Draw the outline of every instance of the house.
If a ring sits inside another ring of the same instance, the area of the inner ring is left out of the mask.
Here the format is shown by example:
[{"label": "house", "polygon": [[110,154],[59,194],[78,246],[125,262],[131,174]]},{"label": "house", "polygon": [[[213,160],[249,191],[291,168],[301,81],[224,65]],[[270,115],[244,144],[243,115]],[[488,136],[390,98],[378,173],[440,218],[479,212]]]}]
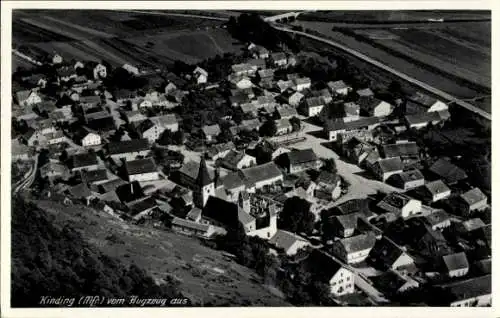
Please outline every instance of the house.
[{"label": "house", "polygon": [[207,83],[208,76],[208,72],[202,68],[198,66],[194,69],[193,74],[193,75],[196,80],[197,84],[202,84]]},{"label": "house", "polygon": [[237,76],[230,75],[230,76],[229,80],[231,84],[235,86],[236,88],[241,90],[246,89],[252,88],[254,85],[248,77],[244,76],[240,76],[236,75]]},{"label": "house", "polygon": [[392,158],[399,157],[404,160],[405,159],[411,159],[419,157],[419,149],[416,142],[399,142],[392,144],[387,144],[382,146],[382,151],[384,155],[384,158]]},{"label": "house", "polygon": [[392,105],[384,101],[374,98],[359,98],[358,102],[360,106],[361,114],[364,114],[366,116],[385,117],[391,114],[393,108]]},{"label": "house", "polygon": [[278,230],[271,238],[268,242],[276,248],[284,251],[287,256],[292,256],[296,254],[299,250],[311,245],[309,241],[293,233],[283,230]]},{"label": "house", "polygon": [[72,156],[71,161],[71,172],[73,172],[83,170],[94,170],[98,168],[98,164],[97,157],[95,153],[79,153],[81,154],[76,154]]},{"label": "house", "polygon": [[361,165],[368,156],[372,151],[378,151],[377,147],[360,139],[356,137],[354,137],[346,143],[344,149],[345,154],[351,161],[355,162],[358,166]]},{"label": "house", "polygon": [[100,145],[102,141],[100,135],[96,133],[89,131],[85,131],[87,132],[83,134],[80,140],[81,145],[85,147]]},{"label": "house", "polygon": [[252,101],[256,106],[258,109],[263,108],[269,106],[274,106],[276,103],[275,99],[273,95],[262,95],[264,96],[259,96],[255,99],[257,100]]},{"label": "house", "polygon": [[279,98],[280,101],[290,105],[290,106],[294,107],[298,107],[301,103],[305,97],[302,93],[295,91],[291,89],[285,89],[282,93]]},{"label": "house", "polygon": [[334,215],[345,215],[355,213],[360,213],[363,218],[370,218],[373,213],[370,210],[369,205],[367,199],[352,199],[334,207],[332,211]]},{"label": "house", "polygon": [[[180,184],[190,189],[195,189],[197,186],[196,181],[200,172],[200,166],[201,162],[188,161],[182,165],[182,166],[179,170],[179,174]],[[208,173],[208,179],[213,180],[214,178],[214,173],[210,168],[207,173]]]},{"label": "house", "polygon": [[352,271],[333,258],[321,251],[317,250],[313,250],[309,256],[299,264],[304,268],[304,271],[311,273],[324,283],[328,284],[331,294],[336,297],[351,294],[353,294],[355,290],[355,275]]},{"label": "house", "polygon": [[336,215],[331,217],[331,223],[335,231],[336,236],[343,238],[351,237],[354,233],[357,227],[358,217],[357,212],[352,214],[342,215]]},{"label": "house", "polygon": [[42,102],[42,99],[40,95],[34,90],[24,90],[16,92],[16,99],[17,103],[21,106],[29,106],[37,104]]},{"label": "house", "polygon": [[205,238],[211,237],[215,232],[215,230],[213,226],[209,224],[202,224],[188,220],[182,219],[175,216],[171,222],[171,227],[175,232],[183,234],[197,236]]},{"label": "house", "polygon": [[283,52],[278,52],[276,53],[271,53],[270,56],[271,61],[273,64],[274,65],[279,67],[280,66],[285,66],[287,63],[287,58],[285,53]]},{"label": "house", "polygon": [[289,119],[277,119],[279,120],[275,120],[276,127],[277,129],[276,131],[276,135],[284,135],[293,132],[293,127]]},{"label": "house", "polygon": [[311,79],[307,77],[300,77],[293,80],[294,85],[294,89],[299,92],[300,92],[311,87]]},{"label": "house", "polygon": [[341,239],[333,242],[331,249],[333,254],[348,264],[354,264],[359,263],[365,260],[369,254],[374,245],[375,245],[376,239],[375,235],[371,232],[366,233],[346,238]]},{"label": "house", "polygon": [[99,79],[108,77],[107,76],[107,67],[100,63],[93,68],[93,71],[94,79]]},{"label": "house", "polygon": [[445,159],[441,158],[434,162],[428,170],[443,180],[447,185],[453,185],[459,182],[468,178],[467,174],[462,169]]},{"label": "house", "polygon": [[221,164],[222,166],[228,169],[235,171],[256,165],[256,158],[245,153],[241,151],[232,150],[222,159]]},{"label": "house", "polygon": [[491,291],[492,279],[491,274],[468,279],[437,286],[438,293],[440,297],[435,299],[436,303],[441,306],[460,307],[476,307],[491,306]]},{"label": "house", "polygon": [[274,77],[275,70],[273,69],[262,69],[257,72],[261,82],[264,81],[272,81]]},{"label": "house", "polygon": [[312,149],[305,149],[303,150],[294,150],[290,152],[284,154],[277,159],[278,164],[287,170],[287,172],[292,174],[300,172],[305,170],[312,169],[317,169],[321,166],[321,162],[315,153]]},{"label": "house", "polygon": [[124,69],[128,72],[134,75],[139,75],[139,73],[140,73],[138,68],[129,64],[125,64],[121,67]]},{"label": "house", "polygon": [[351,87],[347,85],[344,81],[340,80],[336,81],[331,81],[327,83],[328,88],[330,89],[333,94],[340,95],[347,95],[352,89]]},{"label": "house", "polygon": [[442,256],[443,269],[449,278],[455,277],[459,277],[467,275],[469,268],[469,264],[466,255],[463,251],[459,253],[450,254]]},{"label": "house", "polygon": [[250,190],[258,189],[262,188],[267,185],[271,185],[275,183],[283,181],[283,174],[273,161],[265,164],[255,166],[241,170],[241,174],[244,178],[245,182],[248,186],[248,192],[254,192]]},{"label": "house", "polygon": [[75,199],[79,200],[83,200],[86,204],[87,205],[89,205],[91,198],[92,200],[95,196],[85,184],[81,183],[77,185],[72,187],[65,191],[66,193]]},{"label": "house", "polygon": [[66,141],[67,140],[66,137],[61,130],[57,130],[57,131],[46,134],[45,135],[47,139],[47,144],[50,145],[60,144]]},{"label": "house", "polygon": [[214,196],[210,196],[202,210],[202,217],[200,222],[206,224],[210,224],[217,227],[222,227],[226,229],[236,229],[241,222],[245,230],[245,233],[255,230],[255,218],[242,210],[236,203],[227,201]]},{"label": "house", "polygon": [[235,144],[231,141],[230,141],[226,143],[216,144],[214,145],[209,148],[207,154],[208,158],[214,161],[218,160],[217,159],[225,157],[231,150],[235,149]]},{"label": "house", "polygon": [[252,53],[255,58],[265,59],[269,58],[269,52],[266,48],[252,43],[252,44],[249,45],[248,50]]},{"label": "house", "polygon": [[129,182],[136,181],[146,181],[159,180],[159,173],[153,158],[146,158],[142,159],[128,161],[125,162],[125,168],[127,176]]},{"label": "house", "polygon": [[69,171],[67,167],[59,163],[51,161],[40,167],[40,174],[42,178],[47,178],[50,180],[52,180],[56,178],[60,178],[65,179],[69,178]]},{"label": "house", "polygon": [[253,75],[254,74],[259,70],[266,69],[266,62],[264,59],[260,58],[255,58],[257,59],[251,59],[247,61],[247,64],[251,66]]},{"label": "house", "polygon": [[420,187],[425,184],[425,180],[423,174],[417,169],[413,169],[392,175],[387,179],[387,183],[404,190],[408,190]]},{"label": "house", "polygon": [[471,218],[473,219],[466,220],[460,223],[456,224],[455,228],[456,228],[457,233],[466,234],[477,230],[486,227],[486,225],[481,219],[477,218]]},{"label": "house", "polygon": [[416,242],[415,249],[419,251],[423,255],[429,257],[434,257],[449,254],[450,250],[449,246],[447,241],[443,235],[440,231],[433,230],[430,226],[424,224],[422,235],[413,235],[417,239]]},{"label": "house", "polygon": [[215,141],[216,138],[221,132],[220,126],[217,124],[213,124],[215,125],[207,125],[202,127],[202,132],[204,137],[207,142],[211,142]]},{"label": "house", "polygon": [[405,218],[415,215],[421,212],[422,206],[421,201],[412,198],[406,195],[401,193],[394,192],[389,194],[381,201],[376,205],[381,209],[388,212],[393,213],[398,216]]},{"label": "house", "polygon": [[31,128],[28,128],[27,132],[23,134],[21,138],[25,144],[26,143],[29,147],[36,146],[34,147],[42,146],[47,144],[47,138],[46,136],[42,134],[40,130],[36,130],[30,127]]},{"label": "house", "polygon": [[425,220],[428,225],[435,231],[440,230],[447,228],[451,226],[451,220],[449,215],[443,210],[438,210],[426,216],[425,215]]},{"label": "house", "polygon": [[448,119],[450,117],[444,112],[426,112],[424,113],[420,113],[408,115],[405,116],[405,122],[406,126],[410,129],[421,129],[426,127],[430,124],[435,125],[439,123]]},{"label": "house", "polygon": [[441,101],[435,98],[429,96],[420,92],[416,92],[416,93],[408,98],[410,100],[420,105],[424,106],[427,110],[427,112],[434,112],[448,110],[448,105]]},{"label": "house", "polygon": [[360,89],[356,91],[357,96],[360,98],[370,98],[374,96],[374,95],[373,91],[369,88],[364,88],[366,89]]},{"label": "house", "polygon": [[119,162],[122,158],[128,161],[136,159],[137,156],[145,156],[149,153],[150,149],[149,143],[147,139],[133,139],[129,140],[122,141],[116,142],[112,142],[107,144],[108,155],[116,162]]},{"label": "house", "polygon": [[305,103],[302,104],[304,105],[300,108],[305,116],[310,117],[315,116],[319,114],[325,105],[325,102],[323,98],[319,97],[311,97],[313,98],[309,98],[305,99]]},{"label": "house", "polygon": [[107,170],[105,169],[98,169],[89,171],[86,170],[80,171],[81,177],[82,182],[86,184],[97,185],[99,185],[107,182],[108,181],[108,177]]},{"label": "house", "polygon": [[369,257],[371,262],[381,269],[386,270],[390,269],[406,273],[406,270],[414,266],[415,262],[413,258],[402,248],[396,245],[393,241],[388,238],[384,236],[384,237],[376,242],[373,248],[370,253]]},{"label": "house", "polygon": [[290,118],[298,116],[296,109],[287,105],[284,105],[280,107],[275,108],[279,119],[290,119]]},{"label": "house", "polygon": [[334,174],[326,171],[322,171],[316,179],[316,186],[314,190],[314,196],[320,199],[330,201],[338,199],[340,197],[342,189],[341,188],[341,179],[338,174]]},{"label": "house", "polygon": [[152,211],[158,208],[158,203],[153,198],[149,197],[146,197],[126,203],[128,210],[129,215],[135,220],[138,220],[146,217],[150,215]]},{"label": "house", "polygon": [[56,54],[53,55],[52,60],[52,64],[60,64],[64,61],[63,60],[62,56],[56,53]]},{"label": "house", "polygon": [[372,167],[371,167],[373,172],[381,181],[385,182],[391,175],[401,173],[403,172],[403,164],[400,158],[396,156],[396,158],[381,159],[374,163]]},{"label": "house", "polygon": [[354,121],[360,119],[360,105],[354,102],[347,102],[343,104],[345,116],[344,118],[344,122]]},{"label": "house", "polygon": [[402,274],[396,271],[389,271],[372,279],[375,287],[382,292],[387,295],[392,296],[406,292],[412,289],[417,289],[420,285],[418,281],[406,275],[402,275]]},{"label": "house", "polygon": [[24,161],[31,160],[31,155],[29,147],[23,144],[17,139],[13,139],[11,143],[11,157],[12,161],[19,161],[17,160]]},{"label": "house", "polygon": [[476,187],[460,195],[458,202],[459,207],[459,211],[460,211],[462,215],[469,215],[475,211],[482,211],[488,207],[486,195],[478,188]]},{"label": "house", "polygon": [[255,130],[259,130],[259,129],[262,125],[262,124],[259,120],[259,119],[254,118],[256,119],[243,120],[239,126],[238,127],[239,130],[251,131]]},{"label": "house", "polygon": [[247,75],[252,75],[256,72],[255,71],[251,64],[245,63],[240,63],[238,64],[233,64],[231,67],[232,73],[238,76]]},{"label": "house", "polygon": [[250,103],[246,103],[239,106],[241,110],[244,114],[250,115],[252,117],[257,117],[258,111],[256,106],[255,105],[255,104]]},{"label": "house", "polygon": [[378,117],[367,117],[362,119],[345,122],[345,121],[341,119],[327,120],[324,126],[324,130],[328,137],[328,141],[337,141],[339,136],[344,134],[348,135],[354,133],[365,131],[371,131],[380,125],[380,121]]},{"label": "house", "polygon": [[428,199],[431,202],[436,202],[447,198],[451,195],[451,191],[449,187],[441,180],[437,180],[426,183],[423,187],[424,198]]},{"label": "house", "polygon": [[143,139],[148,139],[149,143],[154,143],[161,135],[165,130],[169,130],[173,132],[177,131],[179,126],[176,116],[172,114],[157,116],[148,118],[139,125],[137,129],[139,134]]}]

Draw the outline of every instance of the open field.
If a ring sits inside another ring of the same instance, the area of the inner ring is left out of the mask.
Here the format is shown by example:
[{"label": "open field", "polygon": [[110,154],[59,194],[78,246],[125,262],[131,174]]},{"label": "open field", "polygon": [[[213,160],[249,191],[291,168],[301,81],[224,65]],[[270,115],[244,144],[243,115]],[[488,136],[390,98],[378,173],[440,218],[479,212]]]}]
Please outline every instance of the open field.
[{"label": "open field", "polygon": [[[81,232],[83,238],[107,255],[118,258],[126,265],[134,263],[145,270],[155,279],[159,281],[163,280],[170,276],[180,282],[180,288],[196,305],[223,305],[236,306],[247,305],[288,306],[289,304],[275,295],[260,283],[256,274],[248,269],[224,258],[221,253],[205,247],[196,239],[149,227],[143,227],[130,224],[104,212],[78,205],[68,206],[51,201],[36,201],[39,207],[55,217],[54,221],[56,226],[62,227],[66,224],[70,224],[77,230]],[[109,240],[112,235],[116,240]]]},{"label": "open field", "polygon": [[[301,25],[304,29],[313,30],[335,40],[335,41],[392,67],[403,72],[408,75],[435,87],[459,98],[463,99],[467,99],[490,94],[490,90],[480,84],[474,83],[469,79],[464,79],[455,75],[428,64],[424,61],[406,58],[400,54],[396,55],[381,47],[376,47],[370,43],[345,34],[342,32],[333,30],[330,23],[319,22],[297,21],[294,25]],[[484,63],[483,70],[489,66],[489,62],[483,60],[467,62],[472,66],[465,68],[470,72],[474,69],[474,65]],[[488,102],[474,101],[472,103],[489,112],[491,107]],[[324,46],[314,41],[304,40],[307,45],[311,45],[318,48],[324,48]],[[355,63],[363,65],[360,61],[338,51],[340,55],[344,56]],[[460,52],[455,52],[449,51],[448,59],[452,58]],[[486,56],[481,51],[474,51],[475,56]],[[486,69],[481,75],[486,77],[490,76]],[[466,46],[461,46],[462,50],[472,50]],[[394,40],[376,40],[379,42],[389,42]],[[380,75],[374,74],[375,78]],[[458,44],[448,41],[454,45]],[[421,29],[416,31],[423,32]],[[407,30],[401,30],[402,33]]]},{"label": "open field", "polygon": [[460,20],[482,20],[491,18],[491,11],[479,11],[469,10],[465,11],[443,10],[435,10],[431,11],[419,10],[377,10],[355,11],[336,10],[334,11],[319,11],[306,13],[300,16],[300,20],[337,22],[356,23],[393,23],[417,21],[426,21],[429,19]]},{"label": "open field", "polygon": [[[121,11],[97,10],[84,14],[80,11],[60,10],[22,11],[18,10],[13,15],[13,42],[16,47],[21,45],[29,49],[40,50],[48,54],[59,53],[67,60],[73,59],[80,60],[105,60],[115,66],[119,66],[126,63],[159,67],[177,60],[181,60],[188,63],[196,63],[203,59],[227,52],[239,51],[240,45],[234,41],[226,30],[220,29],[221,21],[206,20],[192,17],[173,16]],[[146,46],[146,42],[153,42],[153,46]]]}]

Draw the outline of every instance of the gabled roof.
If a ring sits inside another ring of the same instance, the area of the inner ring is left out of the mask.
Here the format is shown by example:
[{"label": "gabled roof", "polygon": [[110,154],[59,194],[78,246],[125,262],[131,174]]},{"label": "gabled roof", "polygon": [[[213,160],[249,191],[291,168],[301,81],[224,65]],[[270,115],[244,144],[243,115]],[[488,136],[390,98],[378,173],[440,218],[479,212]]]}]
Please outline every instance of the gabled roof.
[{"label": "gabled roof", "polygon": [[251,66],[259,68],[265,68],[266,66],[266,61],[263,59],[251,59],[246,62]]},{"label": "gabled roof", "polygon": [[158,203],[154,199],[150,197],[146,197],[146,198],[136,201],[127,204],[127,205],[130,211],[130,214],[134,216],[142,212],[153,209],[157,207],[158,207]]},{"label": "gabled roof", "polygon": [[424,113],[419,113],[405,116],[407,123],[411,125],[418,124],[420,124],[432,122],[438,122],[447,118],[442,119],[439,113],[440,112],[422,112]]},{"label": "gabled roof", "polygon": [[292,127],[292,126],[289,119],[285,118],[280,119],[276,120],[275,119],[276,126],[278,130],[286,128],[288,128]]},{"label": "gabled roof", "polygon": [[318,184],[322,183],[325,184],[332,185],[336,185],[340,180],[340,178],[338,174],[336,174],[326,171],[321,171],[315,181]]},{"label": "gabled roof", "polygon": [[292,165],[310,162],[318,160],[318,158],[315,152],[311,149],[304,149],[302,150],[294,150],[290,152],[288,152],[284,154],[288,159],[289,163]]},{"label": "gabled roof", "polygon": [[95,153],[79,153],[81,154],[77,154],[73,155],[72,160],[72,167],[75,168],[83,167],[92,165],[96,165],[98,164],[97,157]]},{"label": "gabled roof", "polygon": [[150,120],[156,125],[162,128],[168,128],[168,127],[177,123],[178,123],[177,117],[173,114],[168,114],[164,115],[151,117],[148,119]]},{"label": "gabled roof", "polygon": [[207,201],[205,206],[202,211],[202,216],[207,217],[214,220],[219,222],[230,228],[235,228],[238,226],[239,218],[238,211],[239,209],[236,203],[229,202],[214,196],[210,196]]},{"label": "gabled roof", "polygon": [[82,181],[86,183],[98,182],[99,181],[107,180],[108,178],[106,169],[98,169],[96,170],[86,171],[82,171],[81,174]]},{"label": "gabled roof", "polygon": [[209,225],[205,224],[203,224],[187,220],[176,217],[174,217],[172,221],[172,225],[174,226],[178,226],[204,232],[208,231],[209,227]]},{"label": "gabled roof", "polygon": [[459,229],[462,232],[469,232],[474,231],[481,228],[484,228],[486,225],[481,219],[477,218],[471,218],[473,219],[466,220],[461,223]]},{"label": "gabled roof", "polygon": [[330,131],[350,130],[354,130],[374,125],[379,123],[380,119],[376,117],[365,117],[357,120],[346,122],[342,119],[338,118],[334,120],[327,121],[325,128]]},{"label": "gabled roof", "polygon": [[246,103],[241,105],[240,106],[240,107],[243,113],[255,113],[257,112],[257,108],[254,104],[250,103]]},{"label": "gabled roof", "polygon": [[[187,162],[183,164],[181,168],[180,167],[179,172],[187,176],[193,180],[196,180],[198,176],[200,166],[200,162],[191,161],[187,161]],[[213,180],[213,175],[214,175],[212,170],[208,170],[209,175]]]},{"label": "gabled roof", "polygon": [[360,216],[356,213],[352,213],[354,214],[341,215],[333,216],[334,220],[335,218],[340,225],[345,229],[355,229],[357,226],[358,216]]},{"label": "gabled roof", "polygon": [[376,164],[378,165],[383,173],[396,171],[403,170],[403,164],[400,158],[396,157],[394,158],[380,159]]},{"label": "gabled roof", "polygon": [[266,180],[280,176],[282,176],[281,172],[274,162],[270,162],[264,164],[255,166],[241,170],[242,173],[248,183],[253,184],[257,183],[257,182]]},{"label": "gabled roof", "polygon": [[464,252],[459,252],[461,253],[456,253],[443,256],[443,261],[448,271],[450,271],[469,268],[469,264],[466,256]]},{"label": "gabled roof", "polygon": [[435,225],[439,224],[445,221],[450,220],[450,216],[443,210],[438,210],[426,216],[425,217],[426,220],[428,224],[432,226]]},{"label": "gabled roof", "polygon": [[409,203],[412,199],[412,198],[404,194],[396,192],[394,192],[389,194],[376,206],[380,206],[383,202],[384,203],[396,208],[401,209]]},{"label": "gabled roof", "polygon": [[428,191],[431,195],[434,195],[450,191],[450,188],[441,180],[437,180],[426,183],[424,186]]},{"label": "gabled roof", "polygon": [[439,286],[445,293],[451,297],[451,301],[458,301],[472,298],[485,295],[491,295],[491,289],[492,279],[491,274],[483,276],[473,278]]},{"label": "gabled roof", "polygon": [[331,81],[327,83],[328,87],[332,90],[334,91],[342,89],[349,88],[343,80],[339,80],[337,81]]},{"label": "gabled roof", "polygon": [[283,230],[277,230],[277,231],[269,241],[269,243],[279,248],[281,248],[285,250],[286,251],[292,247],[295,243],[299,241],[300,242],[309,243],[307,240],[293,233]]},{"label": "gabled roof", "polygon": [[259,120],[260,119],[254,118],[256,119],[244,120],[243,120],[239,126],[241,129],[252,130],[259,129],[262,124]]},{"label": "gabled roof", "polygon": [[125,167],[127,172],[129,176],[132,175],[141,174],[146,173],[157,172],[157,168],[153,158],[143,158],[145,159],[140,159],[136,160],[128,161],[125,162]]},{"label": "gabled roof", "polygon": [[85,184],[81,183],[77,185],[68,189],[69,194],[74,197],[77,198],[87,198],[91,196],[92,194],[90,190]]},{"label": "gabled roof", "polygon": [[283,52],[277,52],[275,53],[271,53],[270,56],[274,61],[286,59],[286,54]]},{"label": "gabled roof", "polygon": [[273,77],[275,72],[274,69],[261,69],[263,70],[259,70],[258,73],[261,79]]},{"label": "gabled roof", "polygon": [[360,212],[363,214],[370,214],[368,200],[366,199],[353,199],[348,201],[347,201],[335,207],[333,210],[336,214],[340,214],[344,215],[353,213]]},{"label": "gabled roof", "polygon": [[423,175],[418,169],[414,169],[406,171],[394,175],[390,177],[393,179],[395,179],[399,178],[403,183],[410,182],[418,180],[424,180],[424,176]]},{"label": "gabled roof", "polygon": [[466,192],[460,196],[462,200],[466,202],[467,204],[471,205],[488,198],[484,195],[480,189],[476,187]]},{"label": "gabled roof", "polygon": [[425,94],[421,92],[416,92],[415,94],[409,97],[409,99],[424,106],[429,107],[436,103],[438,100],[435,98]]},{"label": "gabled roof", "polygon": [[429,169],[430,171],[444,179],[448,184],[454,183],[468,178],[467,174],[462,169],[446,160],[440,157]]},{"label": "gabled roof", "polygon": [[406,142],[402,143],[388,144],[382,146],[383,152],[385,156],[385,158],[390,158],[404,156],[413,156],[418,155],[419,151],[418,147],[416,143],[417,142]]},{"label": "gabled roof", "polygon": [[295,108],[288,106],[284,106],[276,108],[276,110],[281,118],[283,118],[297,116],[297,112]]},{"label": "gabled roof", "polygon": [[129,140],[116,142],[112,142],[107,145],[110,156],[111,155],[121,154],[135,152],[145,151],[150,149],[149,143],[147,139],[133,139]]},{"label": "gabled roof", "polygon": [[364,97],[369,97],[374,95],[373,91],[369,88],[364,88],[366,89],[360,89],[356,91],[359,96]]},{"label": "gabled roof", "polygon": [[203,125],[202,130],[206,136],[215,136],[219,134],[220,134],[221,130],[220,131],[220,127],[218,124],[214,124],[216,125],[204,126]]},{"label": "gabled roof", "polygon": [[344,238],[334,242],[334,244],[340,244],[344,250],[348,253],[353,253],[361,251],[372,248],[376,242],[376,236],[371,232],[364,234],[359,234],[359,235],[347,238]]},{"label": "gabled roof", "polygon": [[247,155],[242,151],[232,150],[223,158],[223,162],[229,166],[234,167],[238,166],[236,165]]},{"label": "gabled roof", "polygon": [[336,273],[342,268],[344,268],[349,271],[347,268],[343,267],[341,263],[337,261],[323,252],[317,249],[313,249],[309,256],[305,260],[301,262],[301,265],[305,267],[307,271],[311,273],[319,278],[323,281],[327,283],[331,280]]},{"label": "gabled roof", "polygon": [[383,103],[387,103],[387,102],[380,100],[376,98],[368,98],[364,97],[366,98],[361,98],[358,100],[359,106],[360,104],[361,109],[365,110],[369,112],[374,110],[375,108]]},{"label": "gabled roof", "polygon": [[325,102],[323,98],[321,97],[312,97],[306,99],[306,103],[307,107],[311,108],[312,107],[322,106],[325,105]]},{"label": "gabled roof", "polygon": [[382,239],[377,241],[370,253],[370,255],[376,258],[382,262],[384,266],[391,267],[396,262],[399,257],[405,253],[402,249],[397,246],[384,236]]},{"label": "gabled roof", "polygon": [[222,182],[224,186],[225,189],[230,190],[241,187],[245,185],[245,181],[244,178],[241,173],[237,172],[229,172],[224,178]]}]

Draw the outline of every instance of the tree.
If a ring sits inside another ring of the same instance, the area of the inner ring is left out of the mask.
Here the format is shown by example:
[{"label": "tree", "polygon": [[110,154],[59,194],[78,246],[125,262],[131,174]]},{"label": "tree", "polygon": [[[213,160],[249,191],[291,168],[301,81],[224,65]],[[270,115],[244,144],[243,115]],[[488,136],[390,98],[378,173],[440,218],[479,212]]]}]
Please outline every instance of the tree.
[{"label": "tree", "polygon": [[173,143],[176,145],[182,145],[184,143],[185,135],[183,131],[181,130],[177,130],[173,135]]},{"label": "tree", "polygon": [[271,118],[264,122],[264,123],[260,128],[260,132],[259,130],[260,135],[266,137],[270,137],[275,136],[277,132],[277,128],[276,123]]},{"label": "tree", "polygon": [[160,136],[158,139],[158,144],[163,145],[168,145],[172,144],[173,138],[173,134],[170,130],[166,129]]},{"label": "tree", "polygon": [[329,158],[324,161],[323,169],[328,172],[335,174],[337,173],[337,169],[335,160],[333,158]]},{"label": "tree", "polygon": [[299,131],[301,128],[301,122],[299,118],[295,117],[295,116],[290,119],[290,124],[292,125],[293,129],[293,131]]},{"label": "tree", "polygon": [[310,212],[310,208],[311,204],[307,201],[301,198],[294,196],[294,197],[287,199],[284,204],[283,210],[280,215],[280,225],[279,227],[295,233],[299,233],[303,232],[307,233],[311,233],[314,228],[315,218],[314,214]]}]

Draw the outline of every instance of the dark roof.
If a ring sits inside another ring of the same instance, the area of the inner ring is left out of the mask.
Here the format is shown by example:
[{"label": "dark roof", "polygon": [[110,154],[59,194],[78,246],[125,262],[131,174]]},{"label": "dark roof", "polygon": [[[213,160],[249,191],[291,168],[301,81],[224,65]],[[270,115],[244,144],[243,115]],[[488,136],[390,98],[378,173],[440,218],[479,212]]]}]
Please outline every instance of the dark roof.
[{"label": "dark roof", "polygon": [[156,172],[157,168],[153,158],[143,158],[145,159],[141,159],[130,161],[125,162],[126,172],[127,170],[128,175],[134,175],[138,174]]},{"label": "dark roof", "polygon": [[144,199],[136,202],[134,202],[128,205],[131,215],[136,215],[144,211],[152,209],[158,206],[157,201],[150,197],[148,197]]},{"label": "dark roof", "polygon": [[[180,173],[185,175],[192,179],[192,180],[196,180],[199,174],[200,162],[191,161],[185,162],[179,170]],[[208,170],[209,175],[212,179],[214,175],[212,170]]]},{"label": "dark roof", "polygon": [[340,179],[339,175],[326,171],[321,171],[317,178],[315,182],[319,184],[320,183],[322,183],[332,185],[336,185]]},{"label": "dark roof", "polygon": [[394,171],[403,170],[403,164],[400,158],[398,157],[394,157],[396,158],[390,158],[378,160],[376,164],[378,164],[383,172],[390,172]]},{"label": "dark roof", "polygon": [[332,210],[336,214],[340,214],[344,215],[358,212],[362,212],[364,214],[369,214],[369,203],[367,199],[354,199],[347,201],[337,206]]},{"label": "dark roof", "polygon": [[409,156],[418,155],[419,150],[417,145],[416,142],[407,142],[403,143],[387,144],[382,146],[385,158],[389,158],[403,156]]},{"label": "dark roof", "polygon": [[427,95],[421,92],[416,92],[415,94],[409,97],[409,99],[415,102],[425,106],[428,107],[432,106],[433,104],[437,102],[437,99]]},{"label": "dark roof", "polygon": [[439,210],[426,216],[425,217],[426,220],[429,225],[435,225],[450,219],[449,215],[443,210]]},{"label": "dark roof", "polygon": [[213,181],[208,171],[207,165],[204,157],[203,156],[200,162],[198,173],[196,180],[196,184],[199,186],[205,186],[213,182]]},{"label": "dark roof", "polygon": [[75,154],[72,158],[72,167],[75,168],[83,167],[92,165],[96,165],[98,164],[97,157],[95,153],[81,153],[79,154]]},{"label": "dark roof", "polygon": [[325,128],[330,131],[348,130],[354,130],[367,127],[379,123],[380,119],[377,117],[365,117],[354,121],[344,122],[343,119],[338,118],[334,120],[327,121]]},{"label": "dark roof", "polygon": [[214,196],[210,196],[207,201],[205,206],[202,212],[202,216],[207,217],[214,220],[219,222],[230,228],[236,228],[238,224],[239,220],[238,215],[238,208],[237,204],[230,202],[224,200]]},{"label": "dark roof", "polygon": [[377,241],[370,253],[370,255],[376,258],[381,261],[383,266],[391,267],[398,258],[405,253],[403,250],[394,244],[388,239],[384,236],[382,239]]},{"label": "dark roof", "polygon": [[305,260],[301,262],[301,265],[305,267],[307,271],[311,273],[319,278],[325,282],[329,282],[331,279],[342,267],[341,263],[337,262],[337,261],[320,250],[314,249],[311,253]]},{"label": "dark roof", "polygon": [[209,225],[199,223],[183,219],[182,218],[174,217],[172,221],[172,225],[174,226],[178,226],[182,227],[206,232],[209,228]]},{"label": "dark roof", "polygon": [[487,198],[481,191],[480,189],[476,187],[466,192],[460,196],[462,200],[464,200],[467,204],[472,205]]},{"label": "dark roof", "polygon": [[133,181],[133,182],[120,185],[116,188],[116,191],[117,195],[122,202],[130,202],[138,199],[145,196],[140,185],[138,181]]},{"label": "dark roof", "polygon": [[301,150],[294,150],[290,152],[284,154],[288,159],[290,164],[298,164],[305,163],[318,160],[318,159],[315,153],[312,149],[305,149]]},{"label": "dark roof", "polygon": [[87,171],[82,171],[81,174],[82,181],[89,183],[106,180],[108,179],[107,173],[106,169],[99,169],[95,170]]},{"label": "dark roof", "polygon": [[399,209],[403,208],[406,204],[412,200],[412,198],[404,194],[396,192],[395,192],[388,194],[379,204],[379,205],[383,202]]},{"label": "dark roof", "polygon": [[491,274],[487,275],[473,278],[439,286],[447,295],[451,297],[451,301],[457,301],[472,298],[479,296],[491,294],[491,287],[492,281]]},{"label": "dark roof", "polygon": [[442,118],[440,117],[439,112],[422,112],[424,113],[419,113],[405,116],[407,123],[411,125],[413,124],[417,124],[433,122],[437,122],[441,121]]},{"label": "dark roof", "polygon": [[404,183],[419,180],[423,180],[424,178],[423,174],[417,169],[413,169],[411,170],[405,171],[395,175],[391,176],[392,179],[396,179],[398,178]]},{"label": "dark roof", "polygon": [[150,147],[147,139],[133,139],[129,140],[116,142],[112,142],[107,145],[108,149],[110,155],[113,155],[127,153],[149,150]]},{"label": "dark roof", "polygon": [[448,184],[455,183],[461,180],[467,179],[468,177],[465,171],[457,166],[442,158],[439,158],[429,169],[430,171],[444,179]]},{"label": "dark roof", "polygon": [[441,180],[434,180],[436,181],[432,181],[425,184],[424,187],[433,195],[450,191],[450,188]]},{"label": "dark roof", "polygon": [[102,189],[102,192],[106,192],[115,191],[118,186],[122,185],[127,183],[127,182],[119,178],[111,180],[110,180],[106,182],[99,185],[99,188]]},{"label": "dark roof", "polygon": [[91,196],[92,194],[89,188],[84,184],[82,183],[68,189],[68,191],[71,195],[72,196],[76,198],[87,198]]},{"label": "dark roof", "polygon": [[443,256],[443,261],[448,271],[453,271],[453,270],[469,268],[469,264],[466,256],[464,252],[459,252],[461,253],[456,253]]},{"label": "dark roof", "polygon": [[354,214],[341,215],[337,215],[332,217],[345,229],[355,229],[357,226],[357,222],[359,214],[357,213],[352,213]]},{"label": "dark roof", "polygon": [[361,109],[362,109],[369,112],[373,111],[378,105],[385,102],[386,101],[383,101],[373,97],[368,98],[364,97],[363,97],[358,100],[358,104],[359,103]]},{"label": "dark roof", "polygon": [[241,170],[241,171],[247,182],[251,184],[255,184],[257,182],[261,181],[266,180],[280,176],[282,173],[280,169],[276,165],[273,161],[265,164],[255,166]]},{"label": "dark roof", "polygon": [[231,150],[223,159],[223,163],[227,165],[229,167],[234,167],[244,158],[245,154],[243,151]]},{"label": "dark roof", "polygon": [[368,249],[371,249],[374,245],[376,241],[376,236],[371,232],[367,232],[369,233],[361,234],[348,238],[344,238],[334,242],[334,244],[340,244],[345,250],[348,253],[356,252]]},{"label": "dark roof", "polygon": [[224,177],[223,182],[224,187],[229,190],[240,187],[244,185],[244,179],[241,173],[239,172],[230,172]]}]

